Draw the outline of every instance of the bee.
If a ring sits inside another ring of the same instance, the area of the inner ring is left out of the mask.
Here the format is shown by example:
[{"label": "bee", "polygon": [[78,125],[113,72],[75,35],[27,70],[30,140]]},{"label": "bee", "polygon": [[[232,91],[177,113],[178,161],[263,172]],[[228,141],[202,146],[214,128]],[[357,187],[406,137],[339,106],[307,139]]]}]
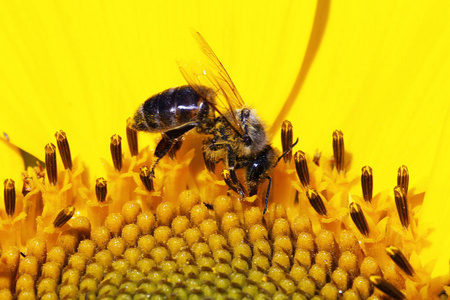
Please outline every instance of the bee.
[{"label": "bee", "polygon": [[[185,65],[180,66],[180,70],[188,85],[168,89],[147,99],[137,110],[133,118],[132,125],[136,130],[155,133],[162,132],[162,138],[157,145],[154,153],[155,159],[150,173],[154,177],[154,169],[160,160],[178,146],[183,137],[188,131],[195,130],[204,137],[202,149],[206,167],[210,171],[214,171],[215,164],[222,161],[225,167],[223,174],[226,184],[243,198],[247,195],[252,196],[256,194],[260,185],[267,179],[269,183],[266,194],[264,213],[266,213],[271,184],[270,174],[281,158],[294,147],[296,142],[280,156],[277,150],[271,146],[264,124],[258,117],[256,110],[246,106],[229,75],[216,55],[201,34],[197,32],[195,36],[200,48],[207,58],[207,66],[200,65],[200,72],[189,71]],[[245,169],[245,178],[247,190],[239,180],[236,173],[236,169]]]}]

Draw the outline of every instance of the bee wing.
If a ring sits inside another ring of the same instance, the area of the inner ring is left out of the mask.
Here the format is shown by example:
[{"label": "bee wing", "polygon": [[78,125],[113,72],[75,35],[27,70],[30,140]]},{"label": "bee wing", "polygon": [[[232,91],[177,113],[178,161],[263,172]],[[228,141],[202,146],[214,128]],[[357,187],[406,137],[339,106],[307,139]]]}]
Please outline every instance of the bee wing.
[{"label": "bee wing", "polygon": [[[242,136],[244,131],[241,124],[240,119],[236,114],[236,109],[244,108],[244,103],[232,80],[220,61],[217,57],[214,52],[200,33],[195,32],[194,35],[202,51],[207,58],[204,64],[198,62],[199,69],[195,71],[185,65],[180,65],[180,70],[183,76],[191,87],[200,95],[209,102],[214,109],[223,117],[238,134]],[[211,99],[211,95],[206,93],[205,87],[211,88],[214,93],[214,99]]]}]

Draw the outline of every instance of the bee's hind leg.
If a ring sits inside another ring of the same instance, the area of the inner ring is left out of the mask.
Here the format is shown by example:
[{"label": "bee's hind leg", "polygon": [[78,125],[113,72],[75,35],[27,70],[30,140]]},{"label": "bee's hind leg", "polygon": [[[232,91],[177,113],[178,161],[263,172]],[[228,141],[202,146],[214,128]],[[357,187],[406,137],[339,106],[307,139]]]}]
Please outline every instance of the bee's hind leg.
[{"label": "bee's hind leg", "polygon": [[162,138],[159,142],[155,150],[154,154],[156,158],[153,164],[151,171],[151,176],[155,177],[154,176],[154,170],[159,161],[166,155],[167,155],[172,148],[180,139],[185,133],[194,128],[198,126],[197,122],[188,123],[177,127],[167,131],[162,134]]}]

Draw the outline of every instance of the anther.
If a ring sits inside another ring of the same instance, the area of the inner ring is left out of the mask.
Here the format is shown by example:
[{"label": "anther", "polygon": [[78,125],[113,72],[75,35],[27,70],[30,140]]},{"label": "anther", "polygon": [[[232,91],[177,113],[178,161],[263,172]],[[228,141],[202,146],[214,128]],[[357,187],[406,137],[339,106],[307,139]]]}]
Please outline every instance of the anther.
[{"label": "anther", "polygon": [[365,201],[370,202],[371,202],[372,197],[373,193],[373,177],[372,168],[369,166],[364,166],[362,169],[361,179],[361,183],[363,196]]},{"label": "anther", "polygon": [[373,275],[369,277],[369,281],[377,288],[393,299],[406,299],[403,293],[399,290],[393,285],[384,279],[380,276],[376,275]]},{"label": "anther", "polygon": [[297,174],[301,183],[304,188],[308,188],[310,183],[309,173],[307,163],[305,156],[305,153],[301,151],[297,151],[294,156],[295,163]]},{"label": "anther", "polygon": [[308,196],[309,201],[312,206],[316,211],[318,213],[321,215],[326,215],[327,213],[327,211],[324,204],[322,196],[314,189],[308,188],[306,192],[307,198]]},{"label": "anther", "polygon": [[317,150],[319,149],[316,149],[313,159],[313,162],[318,166],[319,166],[321,155],[322,153]]},{"label": "anther", "polygon": [[130,117],[127,121],[126,132],[129,149],[132,156],[137,156],[139,151],[138,149],[138,145],[137,130],[132,127],[131,123],[131,119]]},{"label": "anther", "polygon": [[394,189],[395,200],[398,213],[401,223],[404,228],[407,228],[409,224],[409,216],[407,200],[406,196],[403,191],[405,190],[401,187],[397,185]]},{"label": "anther", "polygon": [[358,229],[361,233],[362,234],[366,236],[369,236],[369,229],[367,221],[361,208],[360,205],[352,201],[349,205],[350,215],[354,223]]},{"label": "anther", "polygon": [[50,143],[45,146],[45,160],[46,168],[48,179],[51,185],[55,185],[57,181],[57,171],[56,152],[56,148],[54,144]]},{"label": "anther", "polygon": [[23,185],[22,192],[23,196],[25,196],[34,188],[34,184],[32,178],[30,177],[25,177],[23,180]]},{"label": "anther", "polygon": [[65,169],[68,170],[66,169],[72,170],[72,162],[70,149],[65,131],[60,130],[54,134],[57,142],[58,149]]},{"label": "anther", "polygon": [[101,178],[96,179],[96,183],[95,190],[97,199],[99,202],[103,202],[106,200],[107,190],[107,182],[103,177],[99,177]]},{"label": "anther", "polygon": [[65,224],[71,219],[75,212],[75,208],[72,206],[67,206],[67,207],[60,211],[54,221],[53,224],[55,228],[59,228],[63,226]]},{"label": "anther", "polygon": [[111,137],[110,148],[110,149],[115,170],[120,172],[122,167],[122,155],[121,142],[122,138],[119,135],[115,134]]},{"label": "anther", "polygon": [[182,139],[177,139],[176,141],[171,148],[168,153],[168,154],[171,159],[175,159],[177,151],[181,148],[183,141]]},{"label": "anther", "polygon": [[[281,132],[281,140],[283,153],[287,150],[289,149],[293,142],[293,127],[290,121],[286,120],[282,123]],[[289,151],[284,157],[284,162],[289,164],[292,158],[292,151]]]},{"label": "anther", "polygon": [[408,168],[404,165],[403,165],[398,169],[397,182],[397,186],[401,187],[403,190],[403,192],[405,195],[406,196],[408,192],[409,178],[409,173]]},{"label": "anther", "polygon": [[344,171],[344,158],[345,154],[344,143],[343,135],[342,131],[336,129],[333,133],[333,149],[335,164],[336,170],[340,173]]},{"label": "anther", "polygon": [[393,246],[388,246],[386,249],[387,254],[388,254],[397,266],[410,276],[413,276],[415,272],[413,268],[409,262],[403,254],[397,247]]},{"label": "anther", "polygon": [[10,179],[6,179],[4,182],[4,201],[6,213],[9,217],[13,217],[15,210],[16,198],[15,189],[15,185],[14,180]]},{"label": "anther", "polygon": [[140,168],[140,176],[141,180],[145,187],[147,191],[152,191],[154,190],[153,179],[151,175],[151,170],[146,166],[144,166]]}]

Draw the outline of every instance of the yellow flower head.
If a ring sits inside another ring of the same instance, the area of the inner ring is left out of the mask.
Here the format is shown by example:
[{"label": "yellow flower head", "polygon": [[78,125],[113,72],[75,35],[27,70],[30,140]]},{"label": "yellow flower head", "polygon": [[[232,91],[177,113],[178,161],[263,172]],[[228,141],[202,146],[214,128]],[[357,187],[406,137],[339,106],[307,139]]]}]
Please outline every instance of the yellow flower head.
[{"label": "yellow flower head", "polygon": [[[345,5],[326,1],[272,5],[238,4],[217,7],[201,1],[195,4],[160,4],[142,3],[126,6],[119,2],[103,6],[87,3],[43,3],[36,7],[2,3],[2,79],[0,83],[5,114],[0,120],[6,138],[0,140],[4,196],[0,208],[0,298],[162,298],[313,298],[379,298],[386,294],[393,298],[422,299],[449,294],[447,221],[448,205],[444,195],[448,122],[448,57],[449,46],[447,8],[414,6],[400,7],[355,3]],[[136,132],[126,121],[146,98],[168,88],[185,84],[173,62],[180,57],[196,57],[189,48],[193,44],[188,28],[202,32],[226,66],[246,102],[266,123],[272,147],[282,153],[293,144],[293,137],[299,136],[299,142],[270,172],[271,179],[258,182],[257,194],[249,197],[244,166],[237,167],[236,177],[228,162],[203,162],[202,135],[189,134],[156,164],[154,153],[158,136]],[[21,148],[30,152],[46,164],[30,162],[24,172]],[[266,192],[270,188],[268,205],[265,209]]]}]

